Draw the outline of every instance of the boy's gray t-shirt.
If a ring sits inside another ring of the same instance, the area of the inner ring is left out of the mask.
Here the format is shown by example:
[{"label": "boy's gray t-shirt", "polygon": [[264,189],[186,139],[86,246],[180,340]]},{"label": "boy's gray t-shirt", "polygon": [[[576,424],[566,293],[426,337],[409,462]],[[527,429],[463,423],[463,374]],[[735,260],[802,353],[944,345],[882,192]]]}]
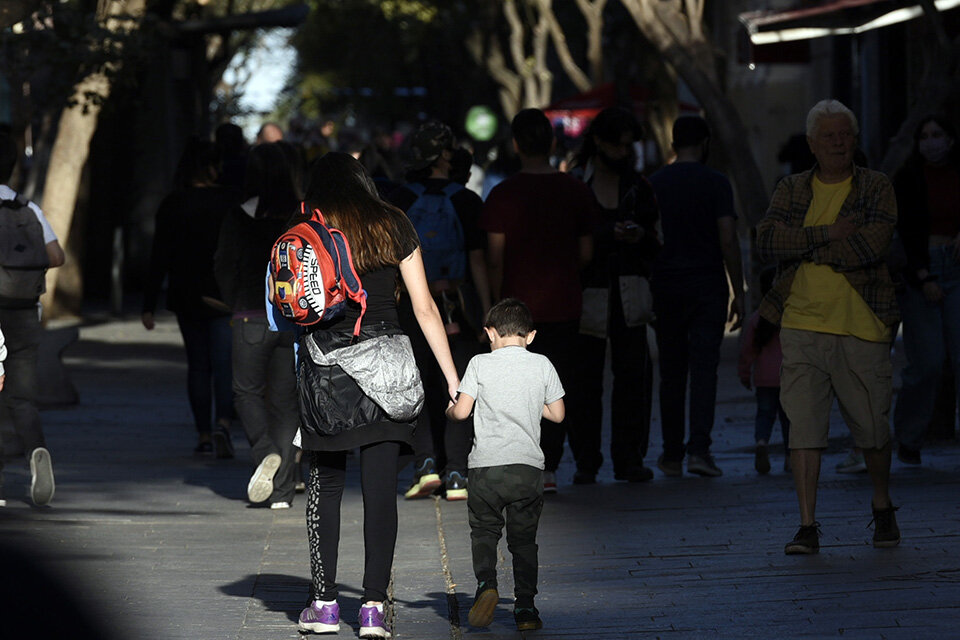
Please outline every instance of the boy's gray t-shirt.
[{"label": "boy's gray t-shirt", "polygon": [[563,398],[564,390],[555,369],[549,359],[519,346],[508,346],[471,358],[460,384],[459,391],[474,398],[474,444],[468,459],[468,468],[474,468],[514,464],[525,464],[544,470],[544,455],[540,447],[540,424],[543,406]]}]

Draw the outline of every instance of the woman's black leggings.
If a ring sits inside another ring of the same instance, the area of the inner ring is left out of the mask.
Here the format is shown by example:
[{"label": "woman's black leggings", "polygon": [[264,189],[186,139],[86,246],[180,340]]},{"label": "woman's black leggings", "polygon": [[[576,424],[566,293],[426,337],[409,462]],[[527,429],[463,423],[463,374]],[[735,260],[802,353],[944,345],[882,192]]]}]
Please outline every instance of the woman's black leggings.
[{"label": "woman's black leggings", "polygon": [[[360,448],[361,478],[364,517],[363,524],[365,559],[363,582],[363,601],[384,601],[387,595],[397,534],[397,463],[400,447],[399,442],[380,442]],[[346,452],[310,452],[310,473],[307,497],[306,518],[310,551],[313,598],[326,601],[335,600],[338,594],[336,579],[340,528],[340,508],[345,482]]]}]

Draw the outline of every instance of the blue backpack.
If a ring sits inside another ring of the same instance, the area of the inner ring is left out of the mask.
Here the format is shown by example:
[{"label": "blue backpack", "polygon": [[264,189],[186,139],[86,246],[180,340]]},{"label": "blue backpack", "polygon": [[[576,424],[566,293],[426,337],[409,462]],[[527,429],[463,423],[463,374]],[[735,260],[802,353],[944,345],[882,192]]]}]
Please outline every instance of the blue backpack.
[{"label": "blue backpack", "polygon": [[409,208],[407,214],[418,234],[420,240],[427,281],[431,283],[442,280],[463,280],[466,274],[466,256],[464,232],[451,197],[465,187],[453,182],[438,191],[428,190],[426,186],[420,183],[410,183],[405,186],[419,197]]}]

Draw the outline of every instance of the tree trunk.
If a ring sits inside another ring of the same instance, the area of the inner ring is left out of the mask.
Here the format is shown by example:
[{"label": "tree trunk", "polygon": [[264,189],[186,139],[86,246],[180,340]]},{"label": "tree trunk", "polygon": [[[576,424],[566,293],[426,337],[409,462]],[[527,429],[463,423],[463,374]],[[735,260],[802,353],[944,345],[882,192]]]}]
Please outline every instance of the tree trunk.
[{"label": "tree trunk", "polygon": [[[111,86],[105,71],[95,71],[84,78],[76,85],[73,97],[74,104],[65,108],[61,114],[45,181],[42,201],[45,214],[65,252],[67,261],[63,267],[50,270],[47,275],[47,291],[43,298],[46,318],[54,318],[70,314],[79,315],[82,298],[82,280],[78,259],[80,247],[73,247],[69,241],[84,169],[90,150],[90,144],[97,127],[101,105],[109,97]],[[109,3],[102,2],[98,18],[110,31],[119,32],[128,28],[128,22],[121,20],[113,20],[114,16],[132,16],[138,21],[145,11],[145,0],[115,0]],[[88,96],[97,96],[92,101]]]},{"label": "tree trunk", "polygon": [[91,140],[96,130],[101,108],[99,104],[86,105],[84,96],[91,92],[105,99],[109,96],[110,82],[103,73],[95,73],[83,79],[76,87],[75,98],[79,104],[65,108],[60,117],[57,135],[52,150],[44,188],[43,201],[44,212],[66,255],[67,261],[63,267],[47,271],[47,291],[43,301],[46,318],[54,318],[70,314],[80,315],[79,303],[82,299],[82,279],[79,274],[78,253],[69,241],[71,229],[84,168],[89,153]]}]

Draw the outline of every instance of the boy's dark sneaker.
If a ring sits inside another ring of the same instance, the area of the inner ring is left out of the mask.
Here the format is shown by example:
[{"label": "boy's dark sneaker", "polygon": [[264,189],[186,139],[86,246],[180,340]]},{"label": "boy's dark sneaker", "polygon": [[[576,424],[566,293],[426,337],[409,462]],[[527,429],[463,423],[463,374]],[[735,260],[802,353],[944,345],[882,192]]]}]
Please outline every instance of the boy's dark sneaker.
[{"label": "boy's dark sneaker", "polygon": [[404,494],[405,499],[413,499],[427,497],[433,494],[441,485],[441,479],[436,469],[435,461],[431,458],[427,458],[414,472],[413,482],[410,488]]},{"label": "boy's dark sneaker", "polygon": [[657,462],[658,468],[668,477],[682,477],[683,473],[682,465],[682,461],[671,461],[665,460],[664,456],[661,454]]},{"label": "boy's dark sneaker", "polygon": [[912,449],[901,444],[897,450],[897,456],[900,461],[906,464],[913,465],[920,465],[922,462],[921,457],[921,453],[919,449]]},{"label": "boy's dark sneaker", "polygon": [[516,608],[514,611],[514,617],[519,631],[531,631],[541,629],[543,625],[542,620],[540,619],[538,610],[534,607],[530,608]]},{"label": "boy's dark sneaker", "polygon": [[445,483],[445,498],[449,501],[460,501],[468,499],[467,480],[460,472],[454,471],[448,473]]},{"label": "boy's dark sneaker", "polygon": [[615,470],[614,476],[615,480],[635,483],[648,481],[653,479],[654,475],[652,469],[639,464],[622,471]]},{"label": "boy's dark sneaker", "polygon": [[887,548],[896,546],[900,543],[901,537],[900,531],[896,521],[895,512],[900,508],[892,506],[880,509],[873,508],[873,519],[870,524],[874,524],[873,546],[876,548]]},{"label": "boy's dark sneaker", "polygon": [[815,554],[819,552],[820,523],[814,522],[813,524],[805,526],[801,525],[797,533],[791,542],[787,543],[785,547],[785,552],[787,555],[806,554]]},{"label": "boy's dark sneaker", "polygon": [[475,627],[487,627],[492,623],[496,607],[499,601],[499,595],[496,587],[482,581],[478,586],[474,602],[468,614],[468,622]]},{"label": "boy's dark sneaker", "polygon": [[760,474],[768,474],[771,468],[767,445],[757,445],[755,451],[755,464],[754,462],[755,470]]}]

